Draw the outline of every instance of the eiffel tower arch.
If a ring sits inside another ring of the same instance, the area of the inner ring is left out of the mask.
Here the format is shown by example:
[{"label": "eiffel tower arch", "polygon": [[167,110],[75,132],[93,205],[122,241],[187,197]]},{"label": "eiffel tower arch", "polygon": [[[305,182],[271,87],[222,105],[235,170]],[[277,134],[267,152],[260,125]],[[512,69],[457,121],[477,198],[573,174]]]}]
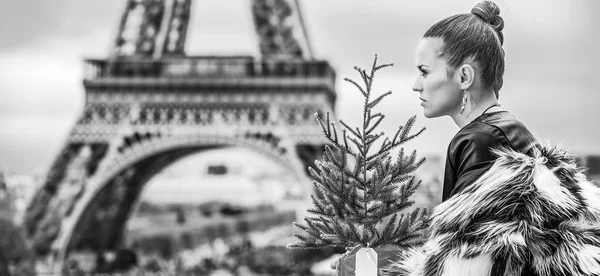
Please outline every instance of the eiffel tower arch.
[{"label": "eiffel tower arch", "polygon": [[164,168],[185,156],[211,149],[227,147],[244,147],[272,159],[285,166],[307,187],[307,195],[311,187],[306,168],[321,155],[326,141],[312,114],[335,113],[335,72],[328,61],[313,59],[297,0],[252,0],[251,8],[261,56],[186,56],[184,49],[192,0],[127,0],[113,51],[107,59],[88,59],[83,83],[86,95],[85,107],[26,212],[25,227],[38,255],[54,256],[59,268],[70,252],[81,249],[100,250],[116,249],[123,244],[125,223],[138,201],[141,189],[150,179]]}]

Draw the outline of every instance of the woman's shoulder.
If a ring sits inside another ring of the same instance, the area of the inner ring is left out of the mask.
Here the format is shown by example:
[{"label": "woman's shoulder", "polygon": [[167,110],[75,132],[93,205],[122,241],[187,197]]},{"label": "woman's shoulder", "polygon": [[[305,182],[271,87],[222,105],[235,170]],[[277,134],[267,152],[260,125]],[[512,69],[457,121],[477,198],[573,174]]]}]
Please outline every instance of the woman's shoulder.
[{"label": "woman's shoulder", "polygon": [[498,130],[497,131],[505,138],[507,142],[506,146],[508,146],[512,149],[521,152],[526,153],[535,145],[539,145],[537,138],[532,133],[524,124],[513,115],[507,111],[502,111],[482,118],[480,122]]},{"label": "woman's shoulder", "polygon": [[464,147],[469,144],[475,144],[470,147],[486,149],[500,145],[506,146],[518,151],[527,152],[530,148],[532,144],[536,144],[537,140],[524,124],[518,120],[515,116],[506,111],[494,112],[496,113],[485,114],[472,122],[460,130],[451,141],[450,148],[457,148]]},{"label": "woman's shoulder", "polygon": [[447,157],[447,165],[456,173],[456,181],[470,179],[464,174],[469,171],[478,171],[483,172],[483,169],[491,163],[496,158],[490,149],[506,145],[508,140],[494,127],[480,122],[473,122],[462,128],[452,140],[448,148]]},{"label": "woman's shoulder", "polygon": [[492,144],[497,141],[505,139],[505,138],[501,130],[494,126],[480,121],[474,121],[464,127],[455,135],[451,141],[450,145],[451,147],[456,146],[463,145],[466,143],[475,143],[479,145],[485,145]]}]

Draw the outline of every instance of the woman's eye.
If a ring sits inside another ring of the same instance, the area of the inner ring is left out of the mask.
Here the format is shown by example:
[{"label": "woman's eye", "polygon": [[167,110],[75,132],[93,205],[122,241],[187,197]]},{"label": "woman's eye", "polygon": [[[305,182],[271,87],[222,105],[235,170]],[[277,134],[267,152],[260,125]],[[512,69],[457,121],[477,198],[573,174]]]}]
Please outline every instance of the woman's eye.
[{"label": "woman's eye", "polygon": [[425,76],[429,73],[425,71],[421,71],[422,75]]}]

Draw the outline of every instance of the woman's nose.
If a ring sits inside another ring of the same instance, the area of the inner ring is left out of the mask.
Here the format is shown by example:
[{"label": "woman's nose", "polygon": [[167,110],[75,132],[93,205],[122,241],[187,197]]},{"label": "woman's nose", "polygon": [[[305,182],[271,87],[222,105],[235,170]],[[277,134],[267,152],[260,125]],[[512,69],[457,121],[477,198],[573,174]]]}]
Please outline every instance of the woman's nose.
[{"label": "woman's nose", "polygon": [[413,85],[412,90],[416,92],[421,92],[422,90],[422,86],[419,81],[418,78]]}]

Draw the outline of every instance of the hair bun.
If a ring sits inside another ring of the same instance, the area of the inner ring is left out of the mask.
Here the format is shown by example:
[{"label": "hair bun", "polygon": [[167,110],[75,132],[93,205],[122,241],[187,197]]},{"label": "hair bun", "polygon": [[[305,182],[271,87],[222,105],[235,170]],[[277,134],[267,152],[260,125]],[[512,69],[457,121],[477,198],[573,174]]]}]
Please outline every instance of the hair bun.
[{"label": "hair bun", "polygon": [[500,10],[498,6],[494,2],[490,1],[484,1],[479,3],[472,8],[471,13],[477,16],[487,23],[491,25],[494,30],[499,34],[501,40],[502,42],[502,35],[501,33],[504,27],[504,22],[502,18],[499,14],[500,14]]}]

